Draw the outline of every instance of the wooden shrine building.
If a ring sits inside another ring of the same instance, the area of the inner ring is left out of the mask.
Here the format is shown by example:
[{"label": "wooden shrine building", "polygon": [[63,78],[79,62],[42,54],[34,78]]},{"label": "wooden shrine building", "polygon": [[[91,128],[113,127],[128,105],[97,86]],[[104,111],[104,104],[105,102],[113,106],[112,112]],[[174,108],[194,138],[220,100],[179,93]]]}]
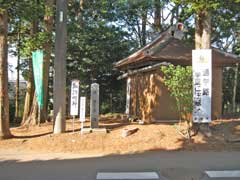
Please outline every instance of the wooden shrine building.
[{"label": "wooden shrine building", "polygon": [[[162,33],[153,41],[141,49],[124,59],[119,61],[114,66],[123,73],[118,79],[127,79],[128,86],[127,95],[126,113],[131,116],[135,116],[147,122],[152,122],[160,120],[179,120],[178,113],[176,109],[176,104],[175,100],[169,93],[163,82],[163,74],[160,70],[160,66],[172,64],[174,65],[191,66],[192,62],[192,50],[194,49],[194,45],[181,40],[181,37],[177,36],[178,32],[169,30]],[[239,57],[221,51],[212,47],[212,119],[217,119],[222,117],[222,95],[223,67],[233,66],[240,61]]]}]

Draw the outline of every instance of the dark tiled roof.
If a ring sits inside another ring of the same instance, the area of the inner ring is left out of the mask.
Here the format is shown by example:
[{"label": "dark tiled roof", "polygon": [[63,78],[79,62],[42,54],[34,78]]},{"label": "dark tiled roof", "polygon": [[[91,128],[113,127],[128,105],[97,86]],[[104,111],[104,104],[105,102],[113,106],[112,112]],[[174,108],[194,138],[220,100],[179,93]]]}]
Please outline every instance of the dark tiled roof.
[{"label": "dark tiled roof", "polygon": [[[161,62],[163,61],[181,65],[191,65],[192,61],[192,50],[194,49],[194,45],[186,42],[182,40],[177,39],[173,37],[167,31],[163,33],[157,38],[155,40],[136,52],[124,59],[119,61],[115,64],[115,67],[120,69],[125,68],[130,65],[145,63],[149,61],[154,62],[152,61]],[[213,66],[231,66],[236,63],[240,62],[240,58],[232,54],[226,53],[215,48],[212,48],[213,52]]]}]

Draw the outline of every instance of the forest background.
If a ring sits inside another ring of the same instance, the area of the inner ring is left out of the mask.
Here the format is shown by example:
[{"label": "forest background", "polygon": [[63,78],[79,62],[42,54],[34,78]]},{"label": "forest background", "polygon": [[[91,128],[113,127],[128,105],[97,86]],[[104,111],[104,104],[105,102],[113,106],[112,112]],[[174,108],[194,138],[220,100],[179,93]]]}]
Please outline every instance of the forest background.
[{"label": "forest background", "polygon": [[[89,100],[90,89],[90,85],[93,81],[97,81],[100,85],[100,114],[111,113],[124,112],[125,104],[126,82],[117,80],[120,73],[114,67],[114,63],[126,57],[151,41],[161,33],[179,22],[184,23],[185,34],[184,41],[194,44],[195,38],[196,14],[203,10],[209,12],[209,16],[211,20],[211,45],[223,51],[239,55],[240,51],[240,4],[239,0],[222,1],[218,0],[207,1],[201,0],[196,2],[188,0],[77,0],[68,0],[67,29],[67,85],[66,89],[67,95],[67,114],[69,114],[69,105],[70,83],[72,79],[80,79],[81,95],[86,95]],[[55,29],[56,25],[55,20],[55,15],[56,9],[54,0],[24,0],[20,1],[14,0],[10,1],[4,0],[0,0],[0,10],[1,14],[6,14],[8,27],[7,35],[8,49],[8,54],[16,57],[16,88],[12,89],[14,96],[10,101],[10,122],[17,122],[23,124],[35,124],[38,114],[32,66],[31,52],[37,49],[44,49],[44,107],[41,113],[41,121],[44,122],[53,108],[53,71]],[[240,91],[235,90],[240,87],[239,78],[240,74],[238,66],[224,69],[224,80],[223,91],[224,95],[223,106],[229,105],[234,106],[240,103]],[[26,88],[24,91],[20,90],[19,80],[21,75],[26,82]]]}]

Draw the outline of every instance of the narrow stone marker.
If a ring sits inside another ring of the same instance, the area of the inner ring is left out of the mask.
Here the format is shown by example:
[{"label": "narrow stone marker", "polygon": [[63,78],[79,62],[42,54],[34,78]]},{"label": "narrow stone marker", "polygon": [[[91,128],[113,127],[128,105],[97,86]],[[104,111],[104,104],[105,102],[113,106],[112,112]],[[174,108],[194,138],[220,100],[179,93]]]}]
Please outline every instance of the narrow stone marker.
[{"label": "narrow stone marker", "polygon": [[92,84],[91,85],[91,93],[90,110],[90,116],[91,124],[91,128],[98,128],[99,126],[98,127],[99,117],[99,84],[95,83],[94,83]]},{"label": "narrow stone marker", "polygon": [[97,175],[96,179],[99,180],[161,180],[156,172],[99,172]]}]

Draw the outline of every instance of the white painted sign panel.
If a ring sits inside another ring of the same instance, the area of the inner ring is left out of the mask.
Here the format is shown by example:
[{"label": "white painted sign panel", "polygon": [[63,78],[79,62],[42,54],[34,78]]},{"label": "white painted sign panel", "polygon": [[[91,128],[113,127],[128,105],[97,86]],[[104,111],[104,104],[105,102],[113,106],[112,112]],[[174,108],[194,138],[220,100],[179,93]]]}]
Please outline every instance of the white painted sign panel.
[{"label": "white painted sign panel", "polygon": [[131,80],[129,77],[127,80],[127,87],[126,92],[127,90],[126,95],[126,110],[125,112],[128,116],[130,112],[130,98],[131,84]]},{"label": "white painted sign panel", "polygon": [[[79,80],[72,80],[71,85],[71,102],[70,111],[70,115],[74,116],[78,115],[78,110],[79,104],[78,106],[79,98]],[[60,96],[59,98],[61,98]]]},{"label": "white painted sign panel", "polygon": [[212,50],[210,49],[201,49],[199,50],[193,50],[192,53],[192,57],[193,79],[193,122],[198,123],[207,123],[211,122],[211,110],[212,88]]},{"label": "white painted sign panel", "polygon": [[79,117],[81,122],[85,122],[85,118],[86,106],[86,97],[80,97],[80,117]]}]

